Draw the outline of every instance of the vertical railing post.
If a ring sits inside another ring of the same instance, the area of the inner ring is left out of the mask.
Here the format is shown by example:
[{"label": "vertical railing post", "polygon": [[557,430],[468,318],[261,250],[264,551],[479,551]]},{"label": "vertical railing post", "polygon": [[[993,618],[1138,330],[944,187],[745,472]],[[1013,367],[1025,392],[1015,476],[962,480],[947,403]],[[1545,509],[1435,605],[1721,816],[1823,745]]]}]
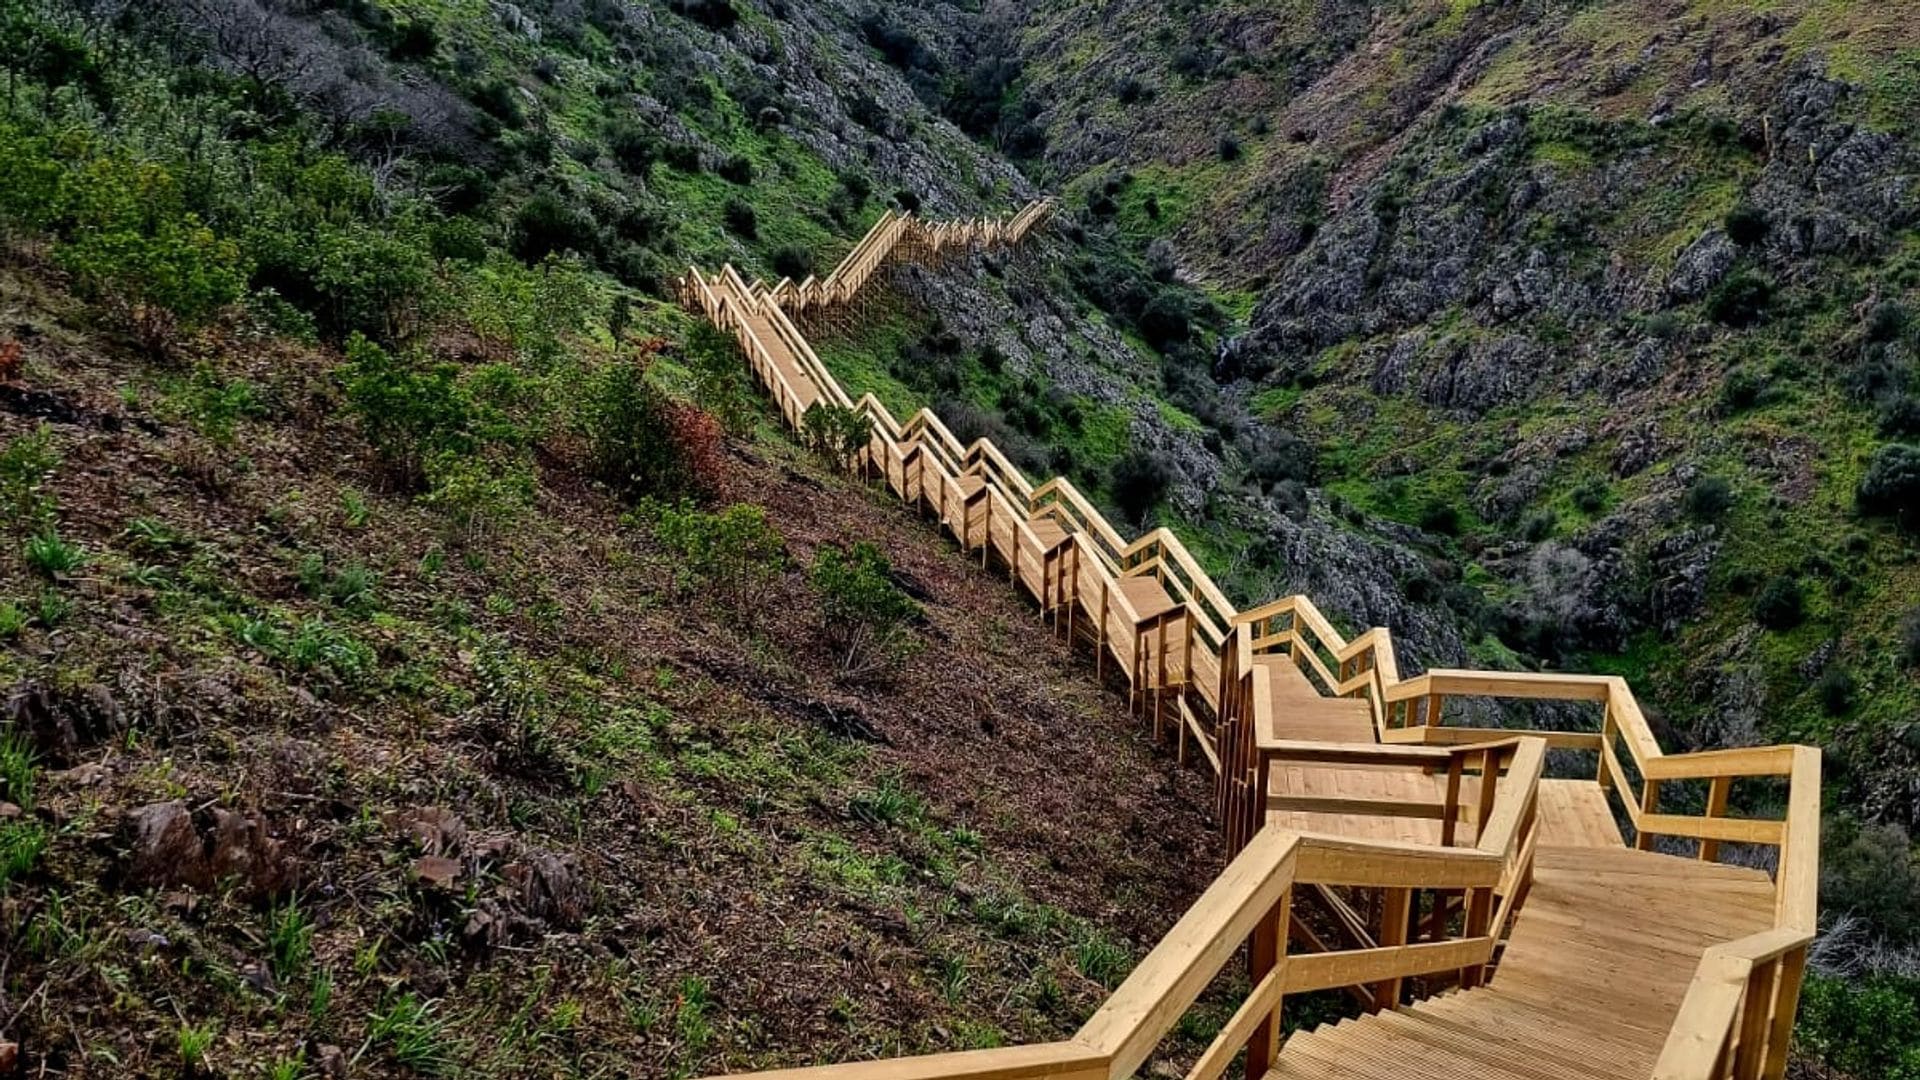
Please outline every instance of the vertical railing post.
[{"label": "vertical railing post", "polygon": [[[1281,895],[1269,914],[1256,925],[1249,947],[1249,967],[1250,985],[1258,987],[1263,979],[1286,962],[1292,890],[1290,885]],[[1248,1080],[1261,1080],[1272,1067],[1278,1054],[1281,1032],[1282,1000],[1276,1000],[1274,1006],[1260,1021],[1246,1045],[1245,1074]]]},{"label": "vertical railing post", "polygon": [[[1704,816],[1709,819],[1713,818],[1724,817],[1727,813],[1732,783],[1732,776],[1714,777],[1710,783],[1709,794]],[[1719,840],[1704,839],[1699,842],[1698,858],[1703,861],[1716,861],[1719,854]]]}]

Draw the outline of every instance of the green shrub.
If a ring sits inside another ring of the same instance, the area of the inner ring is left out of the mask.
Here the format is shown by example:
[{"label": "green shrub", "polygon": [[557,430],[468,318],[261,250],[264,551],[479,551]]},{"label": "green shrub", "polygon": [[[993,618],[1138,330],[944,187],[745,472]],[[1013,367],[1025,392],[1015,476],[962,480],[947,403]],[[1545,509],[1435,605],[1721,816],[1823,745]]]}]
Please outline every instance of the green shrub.
[{"label": "green shrub", "polygon": [[469,537],[495,533],[515,523],[532,505],[538,486],[531,460],[523,454],[500,449],[485,453],[440,452],[425,462],[429,504],[448,514],[454,526]]},{"label": "green shrub", "polygon": [[737,345],[731,337],[703,320],[688,335],[683,354],[684,360],[695,376],[695,396],[702,406],[716,417],[726,431],[736,436],[744,435],[751,430],[756,413],[758,400],[751,378],[750,370],[742,360]]},{"label": "green shrub", "polygon": [[1890,444],[1881,447],[1874,455],[1856,493],[1856,503],[1861,512],[1869,515],[1890,517],[1903,529],[1920,531],[1920,445]]},{"label": "green shrub", "polygon": [[834,652],[840,676],[849,679],[873,678],[891,671],[909,655],[915,644],[910,625],[921,616],[919,606],[896,584],[889,561],[875,545],[862,541],[847,549],[823,548],[816,556],[809,578],[820,602],[821,630],[830,649]]},{"label": "green shrub", "polygon": [[1865,921],[1873,935],[1901,948],[1920,942],[1920,850],[1916,850],[1906,829],[1895,823],[1862,823],[1847,817],[1832,817],[1824,823],[1821,868],[1822,905],[1831,911],[1847,913]]},{"label": "green shrub", "polygon": [[1801,624],[1805,616],[1805,599],[1804,590],[1799,580],[1791,575],[1781,574],[1768,580],[1755,596],[1752,607],[1753,616],[1760,625],[1770,630],[1781,631],[1789,630]]},{"label": "green shrub", "polygon": [[470,452],[471,403],[457,380],[457,370],[451,365],[432,363],[418,351],[395,355],[357,333],[347,342],[347,362],[343,369],[348,404],[382,461],[406,483],[417,484],[423,477],[426,458],[439,452]]},{"label": "green shrub", "polygon": [[1442,501],[1433,501],[1423,505],[1418,514],[1417,523],[1424,530],[1449,536],[1458,535],[1462,527],[1461,515],[1458,508],[1450,502]]},{"label": "green shrub", "polygon": [[1796,1047],[1804,1056],[1823,1062],[1849,1076],[1879,1080],[1920,1080],[1920,981],[1892,975],[1871,975],[1855,981],[1810,973],[1803,989],[1799,1021],[1793,1034]]},{"label": "green shrub", "polygon": [[14,437],[0,453],[0,506],[7,510],[6,521],[37,525],[52,514],[53,500],[44,493],[43,486],[58,464],[59,458],[53,449],[50,429],[43,424],[32,432]]},{"label": "green shrub", "polygon": [[751,205],[741,200],[735,199],[727,203],[723,211],[723,220],[728,230],[747,240],[757,239],[758,233],[757,214]]},{"label": "green shrub", "polygon": [[587,257],[598,255],[602,247],[597,223],[586,213],[551,194],[541,193],[532,197],[515,215],[510,241],[510,249],[515,256],[529,265],[537,263],[552,255],[571,251]]},{"label": "green shrub", "polygon": [[830,460],[841,469],[849,469],[858,455],[868,447],[872,439],[872,421],[866,414],[856,409],[835,406],[820,402],[810,407],[802,417],[802,432],[807,445]]},{"label": "green shrub", "polygon": [[769,521],[764,508],[749,504],[736,504],[718,512],[704,512],[684,502],[676,505],[646,507],[651,513],[654,536],[677,558],[683,586],[698,588],[712,596],[738,617],[749,621],[765,591],[784,566],[785,539]]},{"label": "green shrub", "polygon": [[152,354],[164,354],[181,334],[200,327],[242,295],[249,273],[237,244],[219,237],[186,209],[178,183],[163,166],[108,157],[96,159],[68,173],[61,195],[69,223],[69,237],[54,250],[57,262],[73,276],[77,291],[100,306]]},{"label": "green shrub", "polygon": [[1573,489],[1569,497],[1574,507],[1582,513],[1591,516],[1599,513],[1606,508],[1609,492],[1606,482],[1596,477],[1587,479]]},{"label": "green shrub", "polygon": [[716,174],[733,184],[744,186],[752,184],[754,172],[752,161],[743,155],[734,155],[724,160],[715,170]]},{"label": "green shrub", "polygon": [[1118,509],[1128,522],[1140,524],[1165,495],[1173,480],[1172,469],[1165,459],[1149,451],[1135,449],[1115,462],[1110,473],[1111,490]]},{"label": "green shrub", "polygon": [[1738,246],[1751,247],[1763,241],[1770,230],[1770,223],[1765,211],[1751,203],[1744,200],[1728,212],[1724,220],[1724,228],[1729,238]]},{"label": "green shrub", "polygon": [[813,256],[806,248],[795,245],[788,245],[780,248],[773,252],[770,258],[770,265],[776,279],[787,278],[797,282],[803,281],[813,274]]},{"label": "green shrub", "polygon": [[593,473],[604,483],[627,497],[680,494],[694,486],[694,477],[687,460],[675,443],[672,404],[663,392],[646,378],[645,369],[634,363],[612,363],[585,377],[575,423],[587,443]]},{"label": "green shrub", "polygon": [[356,334],[392,344],[410,338],[435,310],[438,299],[429,240],[409,227],[356,221],[344,227],[323,229],[313,240],[311,281],[323,330],[336,340]]},{"label": "green shrub", "polygon": [[1712,475],[1699,475],[1691,482],[1683,498],[1683,508],[1690,518],[1705,523],[1717,522],[1722,519],[1735,503],[1735,494],[1731,483],[1724,477]]},{"label": "green shrub", "polygon": [[1826,715],[1834,717],[1842,716],[1852,708],[1859,684],[1852,674],[1840,666],[1832,665],[1825,670],[1813,685],[1814,696]]},{"label": "green shrub", "polygon": [[1164,351],[1168,347],[1186,342],[1192,335],[1193,308],[1184,295],[1177,290],[1167,289],[1156,294],[1146,304],[1138,317],[1138,327],[1143,338],[1155,349]]},{"label": "green shrub", "polygon": [[1773,298],[1774,286],[1771,280],[1749,271],[1740,271],[1723,280],[1713,291],[1708,300],[1707,313],[1715,321],[1734,328],[1752,327],[1762,321]]},{"label": "green shrub", "polygon": [[1902,663],[1909,667],[1920,667],[1920,606],[1907,611],[1901,620],[1899,630],[1899,656]]}]

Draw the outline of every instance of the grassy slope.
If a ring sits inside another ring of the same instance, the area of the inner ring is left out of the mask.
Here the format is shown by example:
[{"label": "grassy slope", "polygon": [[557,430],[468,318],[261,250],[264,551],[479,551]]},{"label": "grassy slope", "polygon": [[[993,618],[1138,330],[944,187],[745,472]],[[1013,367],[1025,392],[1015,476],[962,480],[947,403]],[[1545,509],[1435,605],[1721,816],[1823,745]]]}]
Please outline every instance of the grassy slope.
[{"label": "grassy slope", "polygon": [[[0,597],[33,615],[0,649],[0,683],[50,688],[61,710],[104,686],[127,724],[38,759],[32,817],[51,839],[35,869],[8,884],[0,921],[6,995],[22,1011],[7,1024],[29,1064],[175,1076],[183,1044],[211,1032],[208,1067],[236,1076],[343,1047],[370,1074],[583,1075],[606,1071],[657,1075],[1062,1037],[1187,904],[1215,859],[1199,777],[1174,771],[999,582],[983,576],[903,511],[843,484],[772,436],[734,445],[728,487],[769,507],[785,536],[789,566],[748,621],[681,587],[650,535],[556,456],[543,459],[538,511],[497,535],[464,536],[435,510],[380,489],[321,352],[229,338],[205,352],[215,378],[258,404],[212,436],[180,370],[132,362],[84,329],[84,314],[17,269],[0,278],[7,325],[30,325],[26,382],[81,420],[49,423],[58,531],[85,563],[55,580],[27,568],[20,528],[6,529]],[[889,685],[845,688],[828,676],[802,571],[813,549],[855,538],[876,540],[928,598],[922,650]],[[252,814],[283,846],[299,884],[275,900],[230,887],[203,894],[127,882],[123,812],[167,798]],[[545,851],[576,866],[589,898],[584,916],[523,923],[497,947],[470,935],[476,910],[526,914],[512,866]],[[447,806],[464,821],[463,878],[445,890],[418,878],[404,814]],[[314,652],[258,646],[266,626],[320,643]],[[17,407],[0,415],[0,445],[38,429]],[[879,732],[881,745],[832,734],[852,718]]]}]

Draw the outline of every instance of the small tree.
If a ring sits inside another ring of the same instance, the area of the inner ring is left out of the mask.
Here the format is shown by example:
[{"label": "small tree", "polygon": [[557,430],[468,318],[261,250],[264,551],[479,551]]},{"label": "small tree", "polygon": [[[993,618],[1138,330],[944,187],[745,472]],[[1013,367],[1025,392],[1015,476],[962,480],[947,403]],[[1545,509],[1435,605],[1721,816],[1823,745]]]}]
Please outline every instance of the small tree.
[{"label": "small tree", "polygon": [[859,410],[831,405],[822,402],[811,406],[802,417],[802,432],[810,448],[826,457],[843,470],[850,469],[855,458],[867,448],[872,438],[871,418]]},{"label": "small tree", "polygon": [[430,363],[421,353],[394,354],[356,333],[348,342],[344,374],[348,404],[384,463],[407,485],[417,485],[423,477],[428,456],[443,452],[465,453],[471,449],[472,404],[457,380],[457,370],[451,365]]},{"label": "small tree", "polygon": [[767,518],[765,508],[749,504],[737,504],[718,512],[702,512],[686,502],[668,506],[651,505],[654,536],[677,558],[681,587],[703,590],[743,622],[751,621],[756,599],[765,593],[785,564],[785,539]]},{"label": "small tree", "polygon": [[851,680],[878,678],[894,669],[910,654],[917,643],[911,633],[911,623],[921,616],[919,606],[895,584],[890,563],[876,546],[864,540],[847,549],[825,548],[817,554],[810,576],[820,604],[822,635],[836,656],[840,677]]}]

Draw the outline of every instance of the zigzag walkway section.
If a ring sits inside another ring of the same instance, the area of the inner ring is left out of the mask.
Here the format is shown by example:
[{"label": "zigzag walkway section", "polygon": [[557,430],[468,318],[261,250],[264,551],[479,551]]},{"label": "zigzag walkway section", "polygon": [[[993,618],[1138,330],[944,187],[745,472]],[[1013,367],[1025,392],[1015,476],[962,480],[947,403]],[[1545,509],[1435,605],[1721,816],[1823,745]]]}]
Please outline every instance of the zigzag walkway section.
[{"label": "zigzag walkway section", "polygon": [[[1063,477],[1035,486],[987,439],[963,446],[929,409],[899,421],[870,394],[853,401],[814,354],[791,314],[848,305],[886,265],[1022,243],[1052,210],[1044,200],[1006,218],[934,225],[887,214],[828,278],[749,284],[730,266],[682,279],[684,299],[735,339],[792,430],[815,408],[851,409],[867,419],[872,436],[851,467],[929,513],[959,544],[1031,598],[1055,630],[1116,669],[1151,735],[1216,774],[1215,811],[1233,858],[1220,877],[1069,1041],[757,1074],[787,1080],[1123,1080],[1152,1063],[1204,1080],[1236,1072],[1250,1078],[1490,1078],[1494,1080],[1751,1080],[1783,1077],[1806,954],[1815,932],[1820,789],[1818,750],[1792,745],[1665,755],[1626,682],[1615,677],[1438,669],[1402,680],[1386,628],[1345,639],[1304,595],[1242,611],[1229,602],[1173,533],[1162,528],[1129,542]],[[1169,1032],[1237,956],[1245,956],[1251,991],[1198,1059],[1160,1062]],[[1506,730],[1460,724],[1462,698],[1583,702],[1594,721],[1586,731]],[[1288,995],[1343,988],[1363,1015],[1283,1037],[1282,1011]]]}]

